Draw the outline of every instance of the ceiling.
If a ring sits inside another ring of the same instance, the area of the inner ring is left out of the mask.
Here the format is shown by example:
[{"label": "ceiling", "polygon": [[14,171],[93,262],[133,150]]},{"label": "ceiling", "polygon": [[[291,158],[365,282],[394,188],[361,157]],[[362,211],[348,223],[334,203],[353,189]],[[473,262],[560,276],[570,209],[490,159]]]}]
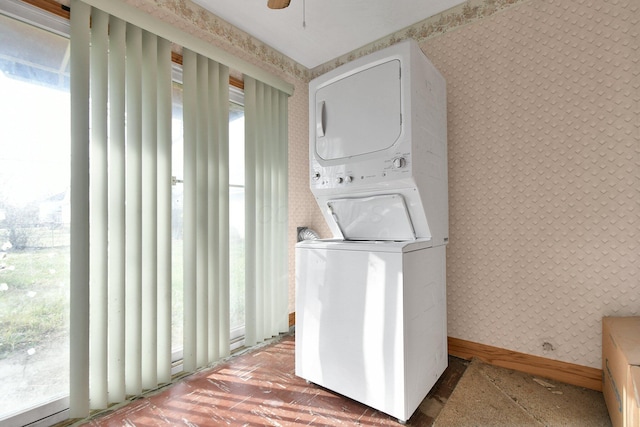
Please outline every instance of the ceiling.
[{"label": "ceiling", "polygon": [[192,0],[196,3],[226,21],[289,57],[307,68],[311,69],[459,4],[465,0],[291,0],[290,6],[285,9],[275,10],[267,8],[267,0]]}]

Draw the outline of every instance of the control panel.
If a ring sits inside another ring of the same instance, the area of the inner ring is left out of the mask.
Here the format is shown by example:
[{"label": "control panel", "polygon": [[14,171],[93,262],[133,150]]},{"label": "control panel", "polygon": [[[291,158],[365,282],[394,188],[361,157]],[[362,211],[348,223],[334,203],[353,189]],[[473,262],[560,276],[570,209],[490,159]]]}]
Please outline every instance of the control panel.
[{"label": "control panel", "polygon": [[310,184],[312,189],[323,190],[340,190],[349,191],[353,189],[386,182],[390,182],[400,179],[409,178],[411,174],[411,156],[409,152],[398,152],[384,159],[380,158],[355,162],[347,162],[324,167],[317,161],[312,161],[312,166]]}]

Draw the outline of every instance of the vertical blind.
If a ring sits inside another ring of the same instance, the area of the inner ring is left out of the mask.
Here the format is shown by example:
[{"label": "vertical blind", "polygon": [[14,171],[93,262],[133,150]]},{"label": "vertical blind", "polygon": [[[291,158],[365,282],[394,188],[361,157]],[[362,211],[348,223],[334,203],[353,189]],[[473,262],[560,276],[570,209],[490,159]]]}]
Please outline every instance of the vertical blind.
[{"label": "vertical blind", "polygon": [[183,365],[185,370],[191,371],[229,354],[229,170],[228,161],[229,75],[227,67],[184,48],[183,53],[184,127],[185,131],[184,142],[184,280],[185,293],[184,306],[184,338]]},{"label": "vertical blind", "polygon": [[245,345],[251,345],[288,330],[288,305],[287,203],[287,140],[288,97],[285,93],[250,77],[245,75],[245,230]]},{"label": "vertical blind", "polygon": [[130,25],[119,19],[74,0],[72,4],[71,31],[72,150],[71,206],[72,211],[71,312],[71,381],[70,400],[72,416],[85,416],[90,409],[106,408],[109,403],[123,401],[127,394],[136,394],[171,380],[171,57],[171,46],[168,41]]},{"label": "vertical blind", "polygon": [[[122,19],[126,13],[110,14],[86,3],[101,3],[97,0],[71,0],[71,30],[71,340],[70,417],[85,417],[91,409],[101,409],[171,380],[171,127],[172,117],[171,42]],[[229,109],[229,68],[186,46],[183,50],[184,134],[184,316],[183,369],[190,372],[229,354],[229,162],[228,131]],[[247,346],[287,330],[287,94],[247,76],[245,86],[247,174],[246,228],[247,267]],[[105,8],[118,8],[120,1],[102,2]],[[127,9],[133,18],[147,20]]]}]

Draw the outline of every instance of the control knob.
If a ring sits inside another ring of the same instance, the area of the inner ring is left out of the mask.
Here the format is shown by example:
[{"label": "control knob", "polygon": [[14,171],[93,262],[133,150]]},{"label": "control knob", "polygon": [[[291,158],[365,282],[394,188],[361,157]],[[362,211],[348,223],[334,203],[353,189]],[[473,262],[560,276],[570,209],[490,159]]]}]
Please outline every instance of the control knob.
[{"label": "control knob", "polygon": [[392,162],[393,166],[393,168],[397,169],[402,168],[406,166],[406,159],[403,157],[396,157],[398,158],[394,158]]}]

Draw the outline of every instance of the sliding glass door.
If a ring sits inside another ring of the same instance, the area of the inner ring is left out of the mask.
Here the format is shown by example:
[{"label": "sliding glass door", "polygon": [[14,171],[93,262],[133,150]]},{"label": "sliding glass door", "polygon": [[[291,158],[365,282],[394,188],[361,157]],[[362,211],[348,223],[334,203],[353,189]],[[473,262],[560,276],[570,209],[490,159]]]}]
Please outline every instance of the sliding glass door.
[{"label": "sliding glass door", "polygon": [[69,119],[69,39],[0,14],[0,394],[0,420],[31,408],[48,404],[49,412],[64,409],[67,403],[58,401],[68,395],[69,371],[69,199],[70,154]]},{"label": "sliding glass door", "polygon": [[[10,0],[0,4],[0,397],[0,425],[24,425],[53,415],[44,425],[67,419],[69,387],[69,311],[70,216],[69,211],[70,159],[69,33],[67,18],[54,16],[19,1]],[[231,87],[229,127],[230,193],[230,320],[232,348],[242,346],[244,337],[244,257],[244,112],[242,91]],[[175,64],[172,97],[172,176],[172,349],[175,362],[182,358],[183,334],[183,149],[181,68]]]}]

